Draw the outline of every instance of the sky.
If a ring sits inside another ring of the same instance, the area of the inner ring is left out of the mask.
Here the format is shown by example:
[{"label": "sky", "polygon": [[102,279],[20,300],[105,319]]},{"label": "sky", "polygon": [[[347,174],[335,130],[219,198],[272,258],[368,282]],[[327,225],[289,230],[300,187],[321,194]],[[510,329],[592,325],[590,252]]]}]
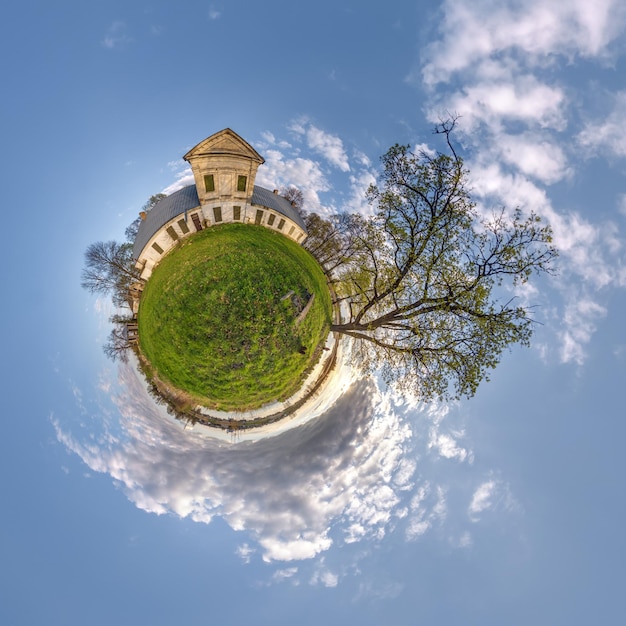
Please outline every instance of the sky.
[{"label": "sky", "polygon": [[[27,0],[4,7],[0,45],[4,96],[0,102],[5,226],[0,254],[5,268],[2,334],[5,434],[0,440],[2,472],[0,623],[57,625],[254,623],[259,624],[615,624],[623,621],[623,591],[626,581],[624,420],[626,269],[626,5],[618,0],[411,0],[223,1],[46,2]],[[540,214],[552,227],[559,254],[557,275],[535,281],[517,295],[533,306],[537,324],[531,348],[512,348],[471,400],[426,404],[385,387],[377,377],[362,378],[346,362],[336,398],[319,416],[296,428],[259,441],[218,440],[199,430],[185,430],[151,403],[133,367],[110,363],[102,352],[112,305],[80,289],[84,249],[95,240],[123,239],[124,230],[152,194],[174,190],[192,181],[181,155],[209,135],[229,126],[266,158],[256,182],[270,188],[292,184],[303,190],[306,208],[326,214],[341,210],[371,212],[363,194],[377,176],[380,155],[396,143],[441,150],[433,125],[451,115],[459,117],[454,138],[468,168],[472,194],[481,211],[517,207]]]}]

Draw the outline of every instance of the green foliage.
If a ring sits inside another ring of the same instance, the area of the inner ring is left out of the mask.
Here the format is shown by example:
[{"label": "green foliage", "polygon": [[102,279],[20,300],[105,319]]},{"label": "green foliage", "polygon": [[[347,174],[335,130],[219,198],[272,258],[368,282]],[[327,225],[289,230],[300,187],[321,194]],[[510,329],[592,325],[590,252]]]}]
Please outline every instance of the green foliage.
[{"label": "green foliage", "polygon": [[[161,261],[145,286],[138,316],[141,349],[160,378],[195,397],[200,404],[223,410],[241,410],[258,407],[268,402],[289,397],[297,390],[307,369],[312,366],[319,354],[316,349],[328,333],[331,315],[330,298],[324,275],[316,261],[302,248],[283,236],[261,227],[237,224],[225,224],[192,235]],[[294,321],[311,294],[315,295],[311,309],[298,325]]]},{"label": "green foliage", "polygon": [[489,369],[496,367],[503,349],[513,344],[528,345],[534,324],[527,308],[515,304],[509,288],[525,282],[535,273],[550,272],[557,251],[551,244],[551,230],[533,213],[525,217],[519,209],[509,214],[501,210],[486,218],[478,213],[467,188],[467,172],[449,139],[454,122],[441,124],[437,132],[445,136],[449,152],[432,154],[424,152],[413,153],[408,146],[394,145],[382,158],[383,169],[379,185],[370,187],[369,200],[376,210],[373,217],[356,222],[351,231],[351,250],[348,260],[341,266],[336,288],[338,293],[349,306],[349,319],[331,328],[354,338],[355,360],[366,370],[379,369],[386,380],[411,389],[424,399],[472,396]]}]

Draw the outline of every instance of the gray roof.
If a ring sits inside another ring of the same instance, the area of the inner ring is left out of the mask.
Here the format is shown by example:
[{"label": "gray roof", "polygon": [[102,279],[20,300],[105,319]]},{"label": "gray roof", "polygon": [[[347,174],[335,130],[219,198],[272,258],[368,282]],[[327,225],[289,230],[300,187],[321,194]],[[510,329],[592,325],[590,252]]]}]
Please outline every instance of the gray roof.
[{"label": "gray roof", "polygon": [[276,193],[255,185],[254,188],[251,202],[255,205],[260,205],[272,209],[290,219],[303,229],[306,233],[306,227],[303,219],[298,211],[292,205],[290,201]]},{"label": "gray roof", "polygon": [[[155,233],[164,225],[171,220],[187,211],[197,208],[200,204],[195,185],[190,185],[175,192],[158,202],[148,213],[145,220],[141,221],[133,247],[133,258],[138,259],[142,250]],[[252,204],[270,208],[290,219],[298,225],[306,232],[306,227],[304,221],[298,212],[287,199],[264,188],[255,185],[251,200]]]},{"label": "gray roof", "polygon": [[133,246],[133,258],[138,259],[141,252],[145,246],[155,233],[165,224],[177,216],[184,213],[185,211],[193,209],[200,205],[195,185],[190,185],[175,192],[160,201],[148,212],[146,217],[140,224]]}]

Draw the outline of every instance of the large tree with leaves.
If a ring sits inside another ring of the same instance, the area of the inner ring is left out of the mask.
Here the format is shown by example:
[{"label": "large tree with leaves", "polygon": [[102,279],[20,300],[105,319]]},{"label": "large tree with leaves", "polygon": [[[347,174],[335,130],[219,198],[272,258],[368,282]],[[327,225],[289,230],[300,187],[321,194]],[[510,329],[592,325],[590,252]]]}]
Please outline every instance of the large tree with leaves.
[{"label": "large tree with leaves", "polygon": [[445,142],[445,152],[411,151],[409,146],[395,145],[382,157],[382,172],[379,184],[368,191],[375,212],[372,217],[351,220],[349,255],[338,264],[335,288],[346,312],[345,320],[331,329],[354,338],[355,361],[366,370],[380,370],[384,378],[417,393],[423,399],[472,396],[490,369],[497,365],[504,349],[514,344],[528,345],[534,326],[529,310],[512,295],[511,288],[527,281],[535,273],[550,272],[557,252],[551,243],[551,229],[533,213],[525,215],[518,209],[511,212],[502,209],[486,217],[471,199],[466,168],[451,139],[454,121],[448,121],[435,129]]}]

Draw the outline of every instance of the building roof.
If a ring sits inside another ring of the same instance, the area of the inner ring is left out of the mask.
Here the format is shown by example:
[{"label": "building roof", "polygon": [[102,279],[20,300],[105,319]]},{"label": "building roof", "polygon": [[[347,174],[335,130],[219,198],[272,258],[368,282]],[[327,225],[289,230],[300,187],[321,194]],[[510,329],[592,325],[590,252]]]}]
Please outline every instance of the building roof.
[{"label": "building roof", "polygon": [[[147,214],[146,218],[140,224],[133,248],[133,258],[138,259],[143,249],[156,232],[169,221],[186,212],[199,207],[200,203],[195,185],[190,185],[175,192],[158,202]],[[306,227],[304,221],[298,212],[288,200],[276,193],[255,185],[252,196],[251,203],[254,205],[267,207],[283,215],[294,222],[306,232]]]},{"label": "building roof", "polygon": [[251,201],[253,205],[258,205],[270,208],[290,219],[303,229],[306,233],[307,229],[303,218],[290,201],[278,194],[256,185],[254,187]]},{"label": "building roof", "polygon": [[156,232],[165,224],[177,216],[183,214],[187,211],[195,208],[200,205],[195,185],[190,185],[175,192],[160,201],[148,212],[146,217],[140,224],[133,246],[133,258],[138,259],[141,252],[145,246]]},{"label": "building roof", "polygon": [[247,158],[257,162],[259,164],[264,164],[264,159],[253,147],[236,133],[229,128],[227,128],[212,135],[201,142],[184,155],[183,160],[188,161],[197,157],[225,155],[230,155]]}]

